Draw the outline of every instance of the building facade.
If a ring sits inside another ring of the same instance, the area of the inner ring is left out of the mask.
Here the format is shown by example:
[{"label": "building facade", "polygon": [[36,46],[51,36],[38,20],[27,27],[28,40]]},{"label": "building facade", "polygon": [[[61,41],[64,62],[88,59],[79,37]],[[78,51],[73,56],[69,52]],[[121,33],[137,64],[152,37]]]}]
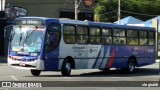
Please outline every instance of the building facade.
[{"label": "building facade", "polygon": [[[6,3],[6,7],[10,2],[11,5],[21,7],[26,9],[27,11],[27,16],[37,16],[44,17],[61,18],[65,18],[74,19],[75,15],[74,13],[75,9],[74,11],[75,5],[75,0],[6,0],[5,5]],[[93,21],[94,19],[93,8],[94,6],[92,5],[91,7],[87,7],[83,4],[83,0],[78,0],[81,1],[81,2],[78,8],[78,19],[81,20],[88,20]]]}]

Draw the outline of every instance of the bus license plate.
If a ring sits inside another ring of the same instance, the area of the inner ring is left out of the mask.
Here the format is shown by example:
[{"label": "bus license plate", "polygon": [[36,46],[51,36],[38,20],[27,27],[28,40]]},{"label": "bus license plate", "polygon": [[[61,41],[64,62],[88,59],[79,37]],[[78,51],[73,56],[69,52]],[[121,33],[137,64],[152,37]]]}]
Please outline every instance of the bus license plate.
[{"label": "bus license plate", "polygon": [[18,64],[21,66],[25,66],[25,63],[21,62]]}]

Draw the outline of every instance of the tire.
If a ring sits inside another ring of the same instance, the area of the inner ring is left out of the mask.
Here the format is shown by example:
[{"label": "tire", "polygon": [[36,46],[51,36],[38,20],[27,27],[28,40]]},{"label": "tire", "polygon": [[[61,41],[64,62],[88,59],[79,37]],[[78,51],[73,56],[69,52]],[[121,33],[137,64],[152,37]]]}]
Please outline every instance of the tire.
[{"label": "tire", "polygon": [[69,76],[71,72],[72,66],[71,68],[71,63],[67,60],[65,61],[64,61],[61,71],[62,75],[65,76]]},{"label": "tire", "polygon": [[31,74],[34,76],[39,76],[41,72],[40,70],[31,70]]},{"label": "tire", "polygon": [[126,72],[129,73],[133,73],[135,70],[135,64],[136,64],[134,59],[131,58],[131,60],[130,58],[127,64]]},{"label": "tire", "polygon": [[105,72],[109,72],[110,70],[110,68],[106,68],[104,69],[99,69],[102,70]]}]

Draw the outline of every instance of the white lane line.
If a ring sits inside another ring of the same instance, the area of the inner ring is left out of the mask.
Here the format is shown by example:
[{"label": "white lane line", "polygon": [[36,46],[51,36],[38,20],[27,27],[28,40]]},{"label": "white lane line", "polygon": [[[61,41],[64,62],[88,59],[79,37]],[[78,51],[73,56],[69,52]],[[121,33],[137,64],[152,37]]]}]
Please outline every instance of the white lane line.
[{"label": "white lane line", "polygon": [[11,75],[10,76],[11,78],[16,81],[19,81],[15,76]]},{"label": "white lane line", "polygon": [[111,77],[114,78],[122,78],[120,77]]},{"label": "white lane line", "polygon": [[69,77],[63,77],[66,79],[72,79]]}]

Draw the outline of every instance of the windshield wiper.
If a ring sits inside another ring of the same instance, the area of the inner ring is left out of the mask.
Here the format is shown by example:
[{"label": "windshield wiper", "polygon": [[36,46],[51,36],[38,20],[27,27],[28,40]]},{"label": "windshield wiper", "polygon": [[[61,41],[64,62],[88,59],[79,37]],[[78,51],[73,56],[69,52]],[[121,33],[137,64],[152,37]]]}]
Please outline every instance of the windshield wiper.
[{"label": "windshield wiper", "polygon": [[15,32],[13,30],[10,37],[10,41],[12,41],[15,34]]},{"label": "windshield wiper", "polygon": [[21,26],[18,27],[21,29],[19,29],[21,33],[20,34],[20,39],[19,37],[20,41],[19,39],[19,46],[22,40],[22,37]]},{"label": "windshield wiper", "polygon": [[19,40],[20,38],[19,42],[19,46],[22,40],[22,34],[21,32],[20,36]]},{"label": "windshield wiper", "polygon": [[25,37],[23,43],[23,47],[25,42],[26,44],[26,41],[29,35],[31,35],[31,32],[32,34],[34,30],[31,31],[30,29],[30,32],[28,31],[26,36]]}]

